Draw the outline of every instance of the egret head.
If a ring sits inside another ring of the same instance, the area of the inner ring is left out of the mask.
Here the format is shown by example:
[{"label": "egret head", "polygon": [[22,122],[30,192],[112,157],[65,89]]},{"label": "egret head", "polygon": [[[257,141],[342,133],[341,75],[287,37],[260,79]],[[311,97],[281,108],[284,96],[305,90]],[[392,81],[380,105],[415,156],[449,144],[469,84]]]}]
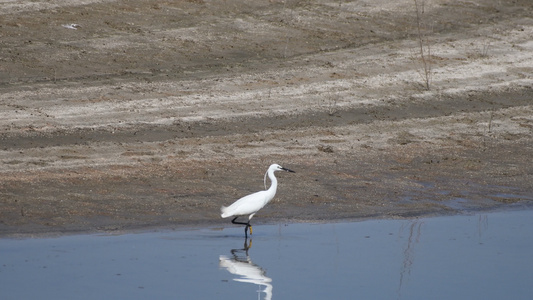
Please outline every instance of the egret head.
[{"label": "egret head", "polygon": [[269,170],[278,171],[285,171],[295,173],[295,172],[289,169],[283,167],[277,164],[272,164],[269,168]]}]

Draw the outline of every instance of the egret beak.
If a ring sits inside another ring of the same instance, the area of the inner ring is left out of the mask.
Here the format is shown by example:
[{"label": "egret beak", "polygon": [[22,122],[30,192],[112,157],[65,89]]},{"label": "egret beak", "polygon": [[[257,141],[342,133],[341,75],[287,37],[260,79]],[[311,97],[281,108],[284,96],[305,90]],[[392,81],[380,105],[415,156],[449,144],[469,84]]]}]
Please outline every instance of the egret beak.
[{"label": "egret beak", "polygon": [[280,168],[285,171],[295,173],[295,171],[289,170],[291,169],[283,168],[284,167]]}]

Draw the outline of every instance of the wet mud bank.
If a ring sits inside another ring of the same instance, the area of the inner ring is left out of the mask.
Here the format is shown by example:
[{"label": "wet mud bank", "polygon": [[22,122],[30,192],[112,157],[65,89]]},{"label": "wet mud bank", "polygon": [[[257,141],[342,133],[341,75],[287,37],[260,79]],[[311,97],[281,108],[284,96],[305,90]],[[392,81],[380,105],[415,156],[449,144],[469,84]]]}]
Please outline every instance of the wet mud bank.
[{"label": "wet mud bank", "polygon": [[[105,231],[141,228],[227,224],[219,215],[219,208],[248,193],[263,189],[263,172],[273,162],[297,171],[293,176],[279,175],[278,197],[256,216],[255,222],[299,222],[362,218],[399,218],[497,208],[509,205],[529,206],[533,198],[533,83],[532,4],[528,1],[515,1],[512,6],[498,1],[426,1],[421,28],[417,28],[416,9],[408,0],[391,3],[384,1],[299,2],[226,1],[225,6],[205,1],[166,3],[146,1],[73,1],[68,4],[23,2],[2,4],[2,65],[0,69],[0,235]],[[420,40],[432,51],[423,59],[418,51]],[[430,65],[430,78],[424,76],[424,66]],[[75,29],[63,25],[76,23]]]}]

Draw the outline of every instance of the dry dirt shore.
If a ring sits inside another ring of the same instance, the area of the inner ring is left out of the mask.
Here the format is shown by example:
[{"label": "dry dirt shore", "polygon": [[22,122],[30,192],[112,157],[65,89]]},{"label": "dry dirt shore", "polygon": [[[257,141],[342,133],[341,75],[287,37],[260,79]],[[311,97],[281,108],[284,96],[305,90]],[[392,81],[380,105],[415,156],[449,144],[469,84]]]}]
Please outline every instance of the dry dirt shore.
[{"label": "dry dirt shore", "polygon": [[[492,0],[419,0],[419,23],[413,0],[309,1],[118,1],[94,0],[34,2],[36,1],[0,1],[0,236],[127,230],[135,228],[222,225],[218,209],[243,195],[262,188],[264,170],[274,162],[295,170],[295,174],[279,174],[278,197],[255,217],[256,222],[298,222],[379,217],[409,217],[533,204],[533,3],[529,0],[506,1]],[[425,52],[424,60],[420,54],[420,40]]]}]

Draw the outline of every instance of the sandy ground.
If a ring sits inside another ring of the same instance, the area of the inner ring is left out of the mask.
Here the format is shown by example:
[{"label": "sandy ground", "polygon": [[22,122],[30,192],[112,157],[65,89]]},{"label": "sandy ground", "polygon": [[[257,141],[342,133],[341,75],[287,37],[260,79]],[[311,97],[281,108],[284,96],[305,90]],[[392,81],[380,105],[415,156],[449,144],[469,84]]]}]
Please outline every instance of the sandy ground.
[{"label": "sandy ground", "polygon": [[[468,210],[493,209],[508,205],[528,206],[533,200],[533,3],[529,0],[504,1],[494,0],[419,0],[419,23],[413,0],[307,1],[45,1],[0,1],[0,236],[123,230],[136,228],[217,225],[229,223],[219,217],[219,208],[248,193],[263,189],[263,174],[270,163],[278,163],[297,172],[279,174],[278,197],[254,218],[255,223],[315,221],[378,217],[411,217],[430,214],[450,214]],[[422,60],[420,42],[425,52]]]}]

